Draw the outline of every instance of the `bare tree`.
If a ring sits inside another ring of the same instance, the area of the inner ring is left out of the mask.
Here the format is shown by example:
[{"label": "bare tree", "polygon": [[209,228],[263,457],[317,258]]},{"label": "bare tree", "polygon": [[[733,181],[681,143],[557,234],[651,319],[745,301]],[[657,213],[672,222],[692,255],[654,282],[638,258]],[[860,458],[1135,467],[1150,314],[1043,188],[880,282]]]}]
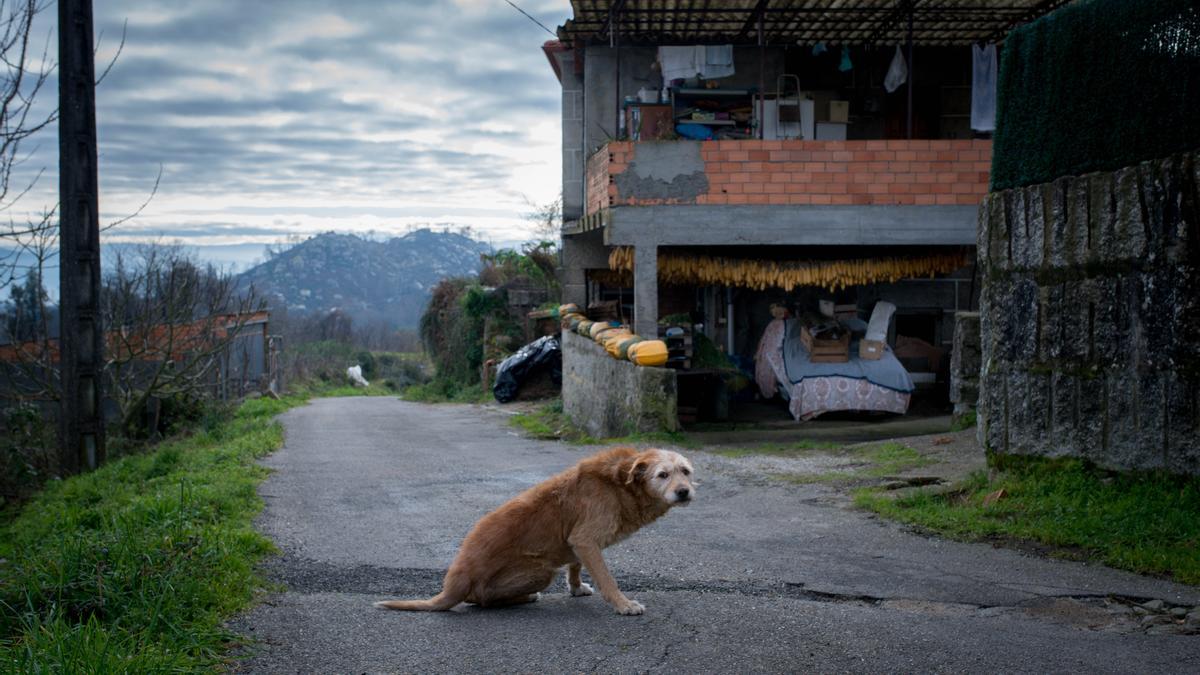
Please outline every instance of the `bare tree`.
[{"label": "bare tree", "polygon": [[532,210],[522,216],[532,224],[535,243],[546,242],[551,242],[556,248],[561,236],[562,210],[562,199],[560,197],[550,202],[539,205],[527,200],[526,201]]},{"label": "bare tree", "polygon": [[118,407],[121,428],[129,434],[137,429],[140,416],[149,416],[148,429],[157,429],[157,402],[174,397],[209,398],[217,396],[231,348],[248,322],[266,307],[251,289],[240,289],[234,277],[211,266],[201,267],[182,247],[150,244],[137,247],[132,254],[116,254],[106,275],[101,295],[105,325],[109,327],[107,358],[105,366],[109,394]]}]

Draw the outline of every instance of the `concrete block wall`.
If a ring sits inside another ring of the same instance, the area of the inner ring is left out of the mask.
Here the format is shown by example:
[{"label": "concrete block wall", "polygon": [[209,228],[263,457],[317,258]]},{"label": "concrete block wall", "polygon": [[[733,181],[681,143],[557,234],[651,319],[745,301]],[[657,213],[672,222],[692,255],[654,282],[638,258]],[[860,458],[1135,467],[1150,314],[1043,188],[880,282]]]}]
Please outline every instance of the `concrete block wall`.
[{"label": "concrete block wall", "polygon": [[[587,213],[613,206],[663,204],[876,205],[976,205],[988,191],[991,145],[989,140],[900,140],[802,141],[724,140],[707,142],[691,141],[611,142],[589,158],[587,168]],[[664,152],[678,153],[681,146],[694,146],[697,163],[681,166],[664,180],[661,166]],[[704,176],[702,185],[693,175],[697,170]],[[652,164],[654,171],[649,172],[641,165]]]},{"label": "concrete block wall", "polygon": [[678,429],[676,376],[674,370],[637,366],[629,362],[612,358],[597,344],[570,331],[562,333],[563,363],[562,395],[564,412],[575,424],[597,439],[659,431],[674,431]]},{"label": "concrete block wall", "polygon": [[992,193],[981,204],[978,252],[982,283],[981,308],[982,371],[978,430],[989,453],[1080,457],[1114,469],[1153,469],[1200,476],[1200,160],[1194,151],[1114,171],[1062,178],[1050,183]]}]

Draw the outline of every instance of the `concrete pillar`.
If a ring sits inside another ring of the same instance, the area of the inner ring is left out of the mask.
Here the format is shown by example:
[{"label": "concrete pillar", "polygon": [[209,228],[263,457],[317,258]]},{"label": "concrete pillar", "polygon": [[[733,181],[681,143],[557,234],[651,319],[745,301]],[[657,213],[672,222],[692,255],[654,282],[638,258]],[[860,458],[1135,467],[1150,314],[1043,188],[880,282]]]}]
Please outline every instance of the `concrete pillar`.
[{"label": "concrete pillar", "polygon": [[560,67],[562,91],[562,210],[563,222],[578,220],[584,214],[584,183],[585,155],[583,146],[584,136],[584,103],[583,79],[575,73],[575,59],[579,57],[573,49],[555,54]]},{"label": "concrete pillar", "polygon": [[657,274],[657,244],[642,244],[635,247],[634,281],[634,299],[635,331],[638,335],[648,339],[657,339],[658,305]]}]

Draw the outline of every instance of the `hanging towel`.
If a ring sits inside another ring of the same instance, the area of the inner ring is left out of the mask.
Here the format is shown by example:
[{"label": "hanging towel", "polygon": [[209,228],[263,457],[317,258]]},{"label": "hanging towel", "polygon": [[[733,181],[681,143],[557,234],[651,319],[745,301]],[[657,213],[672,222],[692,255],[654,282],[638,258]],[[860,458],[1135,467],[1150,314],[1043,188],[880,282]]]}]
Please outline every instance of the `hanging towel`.
[{"label": "hanging towel", "polygon": [[995,131],[997,68],[997,53],[995,43],[983,46],[972,45],[973,65],[971,108],[971,129],[978,131]]},{"label": "hanging towel", "polygon": [[711,45],[704,47],[704,65],[700,72],[701,76],[707,79],[715,79],[729,76],[734,74],[733,45]]},{"label": "hanging towel", "polygon": [[705,64],[705,48],[701,46],[663,46],[658,48],[658,59],[661,69],[664,84],[670,83],[672,80],[692,78],[698,76]]},{"label": "hanging towel", "polygon": [[812,55],[817,56],[827,51],[827,48],[824,42],[818,42],[813,45],[812,50]]},{"label": "hanging towel", "polygon": [[897,45],[893,59],[888,69],[884,82],[884,88],[888,93],[892,93],[902,85],[907,82],[908,70],[901,48]]},{"label": "hanging towel", "polygon": [[853,65],[851,60],[849,47],[843,45],[841,52],[841,59],[839,69],[842,72],[846,72],[852,69]]}]

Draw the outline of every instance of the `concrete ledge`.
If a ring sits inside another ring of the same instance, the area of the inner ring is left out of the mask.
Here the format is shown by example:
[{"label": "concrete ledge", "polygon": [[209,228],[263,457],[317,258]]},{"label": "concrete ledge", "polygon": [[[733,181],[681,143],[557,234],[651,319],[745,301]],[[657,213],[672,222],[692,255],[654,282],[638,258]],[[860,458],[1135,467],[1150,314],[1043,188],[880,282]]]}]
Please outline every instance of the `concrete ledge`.
[{"label": "concrete ledge", "polygon": [[979,207],[975,206],[895,206],[891,205],[825,206],[668,205],[664,206],[622,206],[609,209],[604,242],[609,245],[873,245],[976,245]]},{"label": "concrete ledge", "polygon": [[594,437],[603,438],[658,431],[674,431],[678,429],[676,375],[671,369],[642,367],[612,358],[599,345],[570,331],[562,333],[563,363],[562,399],[565,414],[578,426]]}]

